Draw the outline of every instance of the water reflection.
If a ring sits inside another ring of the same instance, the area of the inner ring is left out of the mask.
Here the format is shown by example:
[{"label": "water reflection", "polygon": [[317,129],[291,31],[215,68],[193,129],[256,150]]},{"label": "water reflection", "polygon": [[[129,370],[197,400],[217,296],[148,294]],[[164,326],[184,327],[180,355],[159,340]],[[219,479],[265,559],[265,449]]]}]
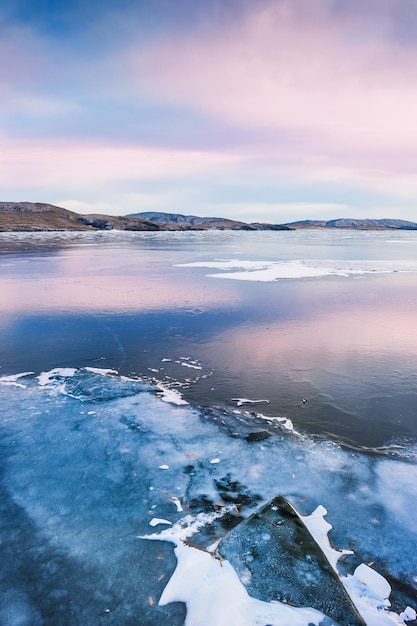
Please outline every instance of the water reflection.
[{"label": "water reflection", "polygon": [[[313,433],[325,433],[353,444],[371,446],[406,437],[417,438],[417,335],[415,325],[417,275],[392,274],[349,278],[253,283],[209,278],[204,268],[174,266],[178,263],[239,257],[279,259],[302,258],[359,258],[365,258],[412,259],[411,234],[401,234],[391,242],[386,234],[327,235],[291,233],[231,233],[131,234],[125,238],[120,235],[35,237],[32,247],[24,237],[3,239],[0,260],[0,304],[1,374],[31,369],[37,371],[61,365],[105,365],[129,374],[151,375],[184,383],[183,392],[189,400],[208,404],[219,403],[232,404],[232,397],[267,398],[270,403],[261,409],[268,415],[285,415]],[[179,362],[180,356],[198,359],[207,377],[196,377]]]}]

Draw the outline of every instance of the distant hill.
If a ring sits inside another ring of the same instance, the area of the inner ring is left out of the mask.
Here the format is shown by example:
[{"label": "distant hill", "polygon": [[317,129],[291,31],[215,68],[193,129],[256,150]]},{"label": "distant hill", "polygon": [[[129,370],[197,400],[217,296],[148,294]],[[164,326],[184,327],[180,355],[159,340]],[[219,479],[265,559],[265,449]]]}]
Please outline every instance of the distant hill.
[{"label": "distant hill", "polygon": [[21,202],[0,202],[0,232],[21,231],[59,231],[126,230],[130,231],[193,230],[219,229],[224,230],[292,230],[287,226],[264,224],[250,224],[225,218],[188,216],[178,214],[147,212],[123,216],[113,216],[97,214],[78,214],[61,207],[43,203]]},{"label": "distant hill", "polygon": [[224,222],[236,224],[244,224],[240,222],[217,217],[203,217],[192,215],[185,215],[176,213],[158,212],[140,212],[138,213],[129,214],[132,216],[160,223],[171,223],[180,224],[197,225],[214,223],[219,222],[224,223]]},{"label": "distant hill", "polygon": [[44,203],[22,202],[0,202],[0,232],[15,231],[85,231],[108,230],[149,231],[206,230],[210,229],[255,231],[260,230],[286,230],[324,228],[353,229],[368,230],[386,229],[417,230],[417,223],[403,220],[389,219],[338,219],[326,221],[314,220],[307,220],[288,223],[284,225],[264,223],[248,223],[220,217],[203,217],[173,213],[157,212],[144,212],[121,216],[113,216],[97,214],[90,214],[82,215],[54,205]]},{"label": "distant hill", "polygon": [[57,206],[42,203],[20,202],[0,202],[0,232],[23,231],[64,231],[68,230],[77,231],[106,230],[163,230],[164,226],[138,218],[126,216],[82,215]]},{"label": "distant hill", "polygon": [[251,230],[291,230],[290,226],[265,223],[249,223],[218,217],[203,217],[192,215],[186,215],[174,213],[158,212],[141,212],[132,214],[129,216],[145,219],[160,224],[164,224],[173,230],[203,230],[212,229]]},{"label": "distant hill", "polygon": [[293,229],[333,228],[344,229],[375,230],[395,229],[410,230],[417,230],[417,223],[409,221],[397,219],[360,219],[343,218],[326,221],[316,220],[305,220],[287,223],[286,225]]}]

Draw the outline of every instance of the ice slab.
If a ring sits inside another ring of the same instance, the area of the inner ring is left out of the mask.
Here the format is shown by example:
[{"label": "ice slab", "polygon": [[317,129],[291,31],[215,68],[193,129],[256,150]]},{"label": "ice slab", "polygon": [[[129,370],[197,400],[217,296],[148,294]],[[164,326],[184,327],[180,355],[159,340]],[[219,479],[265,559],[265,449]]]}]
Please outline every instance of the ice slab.
[{"label": "ice slab", "polygon": [[40,386],[49,386],[54,387],[65,394],[82,401],[103,402],[135,395],[142,392],[156,391],[155,387],[141,380],[121,376],[117,376],[116,370],[108,370],[96,368],[85,368],[81,369],[69,368],[56,368],[46,372],[42,372],[38,377],[38,382]]},{"label": "ice slab", "polygon": [[283,497],[277,497],[232,530],[219,544],[219,553],[230,561],[240,576],[245,581],[249,594],[263,601],[279,601],[293,606],[304,607],[311,607],[321,612],[342,626],[364,626],[364,622],[354,607],[344,588],[328,560],[293,507]]},{"label": "ice slab", "polygon": [[241,626],[269,625],[280,626],[339,626],[315,609],[295,607],[277,602],[266,602],[250,596],[237,575],[235,570],[229,561],[218,558],[206,551],[187,545],[187,542],[199,528],[214,521],[218,514],[203,514],[195,518],[188,516],[179,523],[158,534],[142,537],[146,539],[170,541],[175,544],[175,554],[177,558],[177,566],[163,592],[159,601],[161,607],[177,602],[185,602],[187,607],[185,626],[230,626],[234,624]]}]

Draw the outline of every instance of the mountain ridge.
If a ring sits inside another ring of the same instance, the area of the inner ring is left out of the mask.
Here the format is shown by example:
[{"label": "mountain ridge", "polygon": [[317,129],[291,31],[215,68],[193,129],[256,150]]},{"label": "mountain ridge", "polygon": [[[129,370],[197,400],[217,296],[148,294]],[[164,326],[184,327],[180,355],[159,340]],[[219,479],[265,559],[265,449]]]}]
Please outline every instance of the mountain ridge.
[{"label": "mountain ridge", "polygon": [[172,231],[217,229],[218,230],[244,230],[248,231],[269,230],[280,230],[289,231],[293,230],[322,228],[329,229],[384,230],[417,230],[417,222],[398,219],[364,219],[342,218],[330,220],[303,220],[281,224],[275,224],[255,222],[251,223],[220,217],[204,217],[174,213],[149,211],[117,216],[102,214],[80,214],[48,203],[30,202],[0,202],[0,232],[45,231],[87,231],[110,230],[145,231]]},{"label": "mountain ridge", "polygon": [[[257,223],[251,224],[226,218],[189,216],[177,214],[146,212],[142,214],[135,214],[116,216],[101,214],[79,214],[64,208],[45,203],[23,202],[0,202],[0,232],[45,231],[64,231],[68,230],[81,231],[113,230],[148,231],[205,230],[209,229],[230,230],[291,230],[290,227],[272,224],[263,224]],[[156,219],[159,215],[172,216],[174,219]],[[141,215],[154,217],[152,219],[147,219]]]},{"label": "mountain ridge", "polygon": [[112,216],[96,214],[79,214],[57,206],[45,203],[21,202],[0,202],[0,232],[14,232],[61,231],[131,230],[153,231],[163,230],[158,224],[143,219],[125,216]]},{"label": "mountain ridge", "polygon": [[339,218],[330,220],[302,220],[284,224],[296,229],[311,228],[332,228],[347,229],[351,228],[365,230],[374,229],[417,230],[417,223],[406,220],[388,218],[374,219],[352,218]]},{"label": "mountain ridge", "polygon": [[210,229],[254,230],[292,230],[288,225],[253,222],[255,223],[247,223],[242,221],[221,217],[204,217],[193,215],[187,215],[178,213],[156,212],[140,212],[131,214],[129,216],[148,220],[157,223],[173,227],[183,230]]}]

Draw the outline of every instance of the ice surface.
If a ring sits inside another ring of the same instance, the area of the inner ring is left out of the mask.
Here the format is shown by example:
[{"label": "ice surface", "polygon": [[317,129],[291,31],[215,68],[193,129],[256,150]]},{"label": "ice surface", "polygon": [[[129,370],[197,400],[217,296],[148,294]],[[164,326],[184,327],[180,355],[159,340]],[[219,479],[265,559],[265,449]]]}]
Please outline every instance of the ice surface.
[{"label": "ice surface", "polygon": [[38,377],[38,382],[40,386],[49,386],[60,392],[71,396],[83,401],[89,401],[98,402],[102,401],[113,400],[118,397],[125,397],[135,395],[141,392],[157,391],[149,384],[139,379],[130,378],[125,376],[113,376],[118,373],[115,370],[85,367],[81,369],[69,368],[56,368],[48,372],[42,372]]},{"label": "ice surface", "polygon": [[[56,368],[39,376],[26,375],[23,387],[13,387],[0,379],[2,402],[1,434],[3,483],[1,540],[2,568],[8,571],[0,587],[5,612],[19,606],[29,615],[53,615],[57,624],[63,611],[68,624],[99,623],[105,610],[108,625],[139,623],[148,626],[178,626],[184,622],[184,609],[171,599],[186,601],[188,624],[210,609],[213,620],[200,622],[206,626],[223,623],[229,606],[244,613],[241,623],[281,625],[317,623],[318,615],[251,599],[233,569],[208,554],[208,548],[260,505],[281,494],[290,499],[311,526],[330,560],[332,549],[343,555],[341,574],[352,594],[357,595],[368,624],[401,624],[407,609],[409,615],[416,605],[417,529],[411,506],[416,496],[417,474],[415,450],[409,446],[392,458],[369,457],[342,448],[330,441],[313,439],[284,430],[254,414],[162,402],[155,387],[143,381],[127,379],[110,372],[101,373],[75,368]],[[174,542],[179,569],[167,585],[175,567],[174,553],[168,543],[135,539],[148,534],[151,519],[171,521],[173,526],[153,536]],[[363,581],[363,564],[373,563],[370,569],[389,580],[394,590],[387,601],[369,578]],[[201,515],[208,516],[188,546],[180,532]],[[18,572],[36,572],[39,592],[33,593],[33,579]],[[393,601],[397,580],[399,589],[408,588],[406,599],[401,594]],[[167,537],[169,532],[177,533],[175,541]]]},{"label": "ice surface", "polygon": [[[315,541],[298,514],[285,498],[276,497],[236,527],[222,539],[219,545],[220,554],[231,561],[238,574],[247,586],[250,594],[264,601],[275,600],[295,606],[309,606],[324,613],[333,621],[344,626],[364,626],[348,597],[338,576]],[[320,523],[323,528],[322,513]],[[339,551],[338,558],[343,555]],[[319,519],[316,512],[315,519]]]},{"label": "ice surface", "polygon": [[[339,576],[351,599],[368,626],[402,624],[402,618],[397,614],[387,610],[390,606],[389,597],[391,593],[391,586],[385,578],[364,563],[361,563],[355,570],[352,576]],[[335,571],[338,572],[337,564],[342,555],[354,554],[353,550],[334,550],[330,545],[328,534],[332,527],[323,519],[327,512],[324,507],[320,506],[309,516],[301,517],[304,523],[323,551]]]}]

